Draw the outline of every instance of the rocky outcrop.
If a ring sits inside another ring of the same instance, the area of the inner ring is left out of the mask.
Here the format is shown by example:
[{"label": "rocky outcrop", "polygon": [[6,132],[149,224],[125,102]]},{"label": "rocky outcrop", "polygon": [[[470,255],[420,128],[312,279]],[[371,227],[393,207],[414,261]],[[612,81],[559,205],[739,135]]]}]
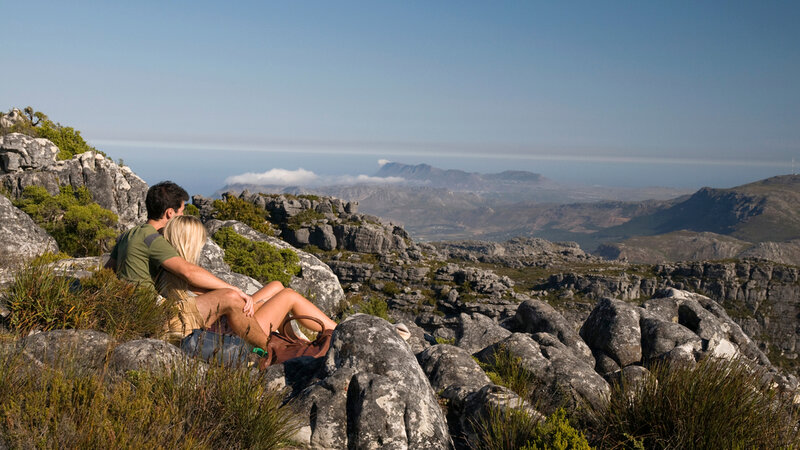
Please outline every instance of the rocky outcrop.
[{"label": "rocky outcrop", "polygon": [[[285,194],[276,195],[254,194],[245,190],[238,195],[232,192],[223,193],[221,197],[237,197],[266,210],[269,214],[270,220],[280,231],[281,238],[293,246],[301,248],[309,245],[313,245],[323,250],[345,250],[354,252],[382,254],[393,252],[403,253],[416,247],[402,227],[384,221],[377,217],[357,213],[357,202],[345,202],[339,199],[313,196],[297,196]],[[213,213],[212,202],[200,196],[194,196],[193,201],[201,210],[201,217],[210,217]]]},{"label": "rocky outcrop", "polygon": [[[313,255],[295,248],[283,241],[256,231],[246,225],[236,221],[225,221],[211,220],[205,223],[210,235],[224,227],[231,227],[239,234],[255,242],[266,242],[280,249],[290,249],[298,254],[302,272],[290,282],[288,286],[308,298],[327,314],[331,315],[339,309],[345,300],[344,292],[338,280],[329,267]],[[212,257],[213,246],[207,245],[204,249],[200,265],[207,265],[213,271],[226,271],[230,272],[230,268],[222,261],[219,252],[213,252],[218,256]]]},{"label": "rocky outcrop", "polygon": [[564,273],[552,275],[547,282],[541,286],[543,292],[560,292],[571,291],[588,299],[611,297],[623,300],[636,300],[662,296],[672,288],[696,292],[712,298],[728,311],[734,320],[749,337],[755,341],[762,351],[769,350],[772,355],[784,359],[790,363],[800,357],[800,331],[796,319],[800,314],[800,268],[761,260],[740,260],[727,262],[688,262],[654,265],[645,272],[636,270],[635,266],[618,275]]},{"label": "rocky outcrop", "polygon": [[446,422],[429,382],[406,343],[399,337],[389,323],[373,316],[357,315],[341,323],[334,332],[332,344],[316,377],[318,381],[301,390],[292,402],[308,421],[298,437],[313,448],[403,448],[438,449],[453,447]]},{"label": "rocky outcrop", "polygon": [[58,246],[55,241],[26,214],[14,206],[8,198],[0,195],[0,245],[0,268],[13,268],[43,253],[58,251]]},{"label": "rocky outcrop", "polygon": [[12,133],[1,138],[0,153],[0,161],[7,161],[0,172],[0,185],[14,197],[19,197],[26,186],[37,185],[46,188],[51,195],[58,194],[60,185],[84,186],[91,192],[93,200],[103,207],[115,213],[119,217],[118,228],[123,230],[146,221],[146,209],[144,201],[148,187],[144,181],[132,172],[130,168],[118,165],[108,158],[93,152],[87,152],[63,161],[56,161],[57,149],[49,140],[36,139],[17,133]]},{"label": "rocky outcrop", "polygon": [[499,354],[506,352],[513,358],[520,358],[521,365],[533,378],[533,398],[541,399],[543,412],[550,413],[559,406],[574,408],[585,402],[599,407],[610,394],[610,388],[607,382],[588,364],[554,336],[548,333],[536,333],[532,335],[524,333],[514,333],[509,337],[483,350],[476,355],[479,360],[489,364],[495,364]]},{"label": "rocky outcrop", "polygon": [[469,447],[469,442],[475,442],[477,426],[488,417],[492,410],[504,410],[514,408],[526,409],[533,417],[543,417],[514,392],[508,389],[491,383],[488,377],[466,350],[450,345],[434,345],[418,355],[419,363],[430,381],[433,388],[446,403],[448,424],[460,447]]},{"label": "rocky outcrop", "polygon": [[20,133],[12,133],[4,136],[0,136],[0,174],[19,173],[25,171],[44,169],[54,165],[59,151],[58,147],[49,140],[42,138],[33,138]]}]

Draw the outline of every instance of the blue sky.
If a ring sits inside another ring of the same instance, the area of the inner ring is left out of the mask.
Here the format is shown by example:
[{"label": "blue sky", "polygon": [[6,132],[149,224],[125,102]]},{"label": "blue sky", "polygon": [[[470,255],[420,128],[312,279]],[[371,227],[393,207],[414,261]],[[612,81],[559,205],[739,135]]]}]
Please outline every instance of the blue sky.
[{"label": "blue sky", "polygon": [[[480,171],[520,168],[537,171],[537,161],[563,161],[562,173],[579,163],[685,165],[702,160],[707,172],[734,166],[744,174],[750,167],[774,174],[791,172],[791,157],[800,157],[800,3],[787,1],[553,2],[187,2],[3,2],[1,109],[31,105],[56,120],[82,130],[85,137],[110,154],[142,165],[133,169],[149,174],[148,161],[136,156],[154,148],[170,164],[192,158],[191,149],[212,148],[233,156],[245,151],[265,153],[263,162],[248,156],[246,168],[227,163],[225,175],[274,169],[331,171],[337,154],[353,160],[338,170],[376,170],[378,157],[414,163],[442,157],[458,168]],[[203,161],[192,161],[193,173],[220,169],[204,152]]]}]

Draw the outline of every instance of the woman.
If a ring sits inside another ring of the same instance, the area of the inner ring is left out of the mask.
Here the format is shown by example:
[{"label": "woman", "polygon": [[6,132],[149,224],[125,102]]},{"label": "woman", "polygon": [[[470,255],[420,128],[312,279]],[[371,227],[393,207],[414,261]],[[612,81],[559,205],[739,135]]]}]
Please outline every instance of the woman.
[{"label": "woman", "polygon": [[[285,288],[279,281],[272,281],[252,295],[255,306],[254,318],[266,333],[277,330],[289,314],[297,316],[303,315],[315,317],[323,323],[326,329],[333,329],[338,325],[311,302],[290,288]],[[194,297],[204,292],[190,285],[184,280],[167,271],[162,271],[157,280],[157,286],[162,296],[177,299],[179,310],[178,316],[172,319],[168,325],[170,337],[181,338],[189,334],[196,328],[206,328],[212,325],[205,320],[199,312]],[[201,221],[196,216],[174,216],[164,228],[163,234],[167,241],[171,243],[181,257],[195,265],[207,238],[207,232]],[[310,330],[322,331],[319,324],[312,320],[302,319],[298,321]]]}]

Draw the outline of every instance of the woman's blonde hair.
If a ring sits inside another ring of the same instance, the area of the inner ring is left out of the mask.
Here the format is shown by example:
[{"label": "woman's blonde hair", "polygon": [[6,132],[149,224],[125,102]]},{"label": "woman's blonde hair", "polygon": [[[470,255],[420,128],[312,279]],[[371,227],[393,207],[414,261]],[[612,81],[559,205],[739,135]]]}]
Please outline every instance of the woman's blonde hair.
[{"label": "woman's blonde hair", "polygon": [[[196,264],[207,237],[207,233],[205,227],[197,217],[182,215],[170,218],[163,231],[164,237],[175,249],[182,258],[191,263]],[[188,292],[189,286],[186,281],[164,269],[159,277],[157,287],[162,296],[169,298],[176,297],[183,300],[189,296]]]}]

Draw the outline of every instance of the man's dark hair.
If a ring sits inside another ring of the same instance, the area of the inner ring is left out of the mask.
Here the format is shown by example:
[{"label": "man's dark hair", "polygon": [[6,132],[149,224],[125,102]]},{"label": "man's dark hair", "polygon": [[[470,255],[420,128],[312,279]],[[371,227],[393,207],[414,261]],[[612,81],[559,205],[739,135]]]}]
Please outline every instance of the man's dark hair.
[{"label": "man's dark hair", "polygon": [[155,220],[161,219],[165,213],[167,209],[171,208],[176,211],[181,207],[181,202],[185,202],[189,200],[188,193],[178,185],[170,181],[164,181],[149,187],[145,201],[148,215],[148,219]]}]

